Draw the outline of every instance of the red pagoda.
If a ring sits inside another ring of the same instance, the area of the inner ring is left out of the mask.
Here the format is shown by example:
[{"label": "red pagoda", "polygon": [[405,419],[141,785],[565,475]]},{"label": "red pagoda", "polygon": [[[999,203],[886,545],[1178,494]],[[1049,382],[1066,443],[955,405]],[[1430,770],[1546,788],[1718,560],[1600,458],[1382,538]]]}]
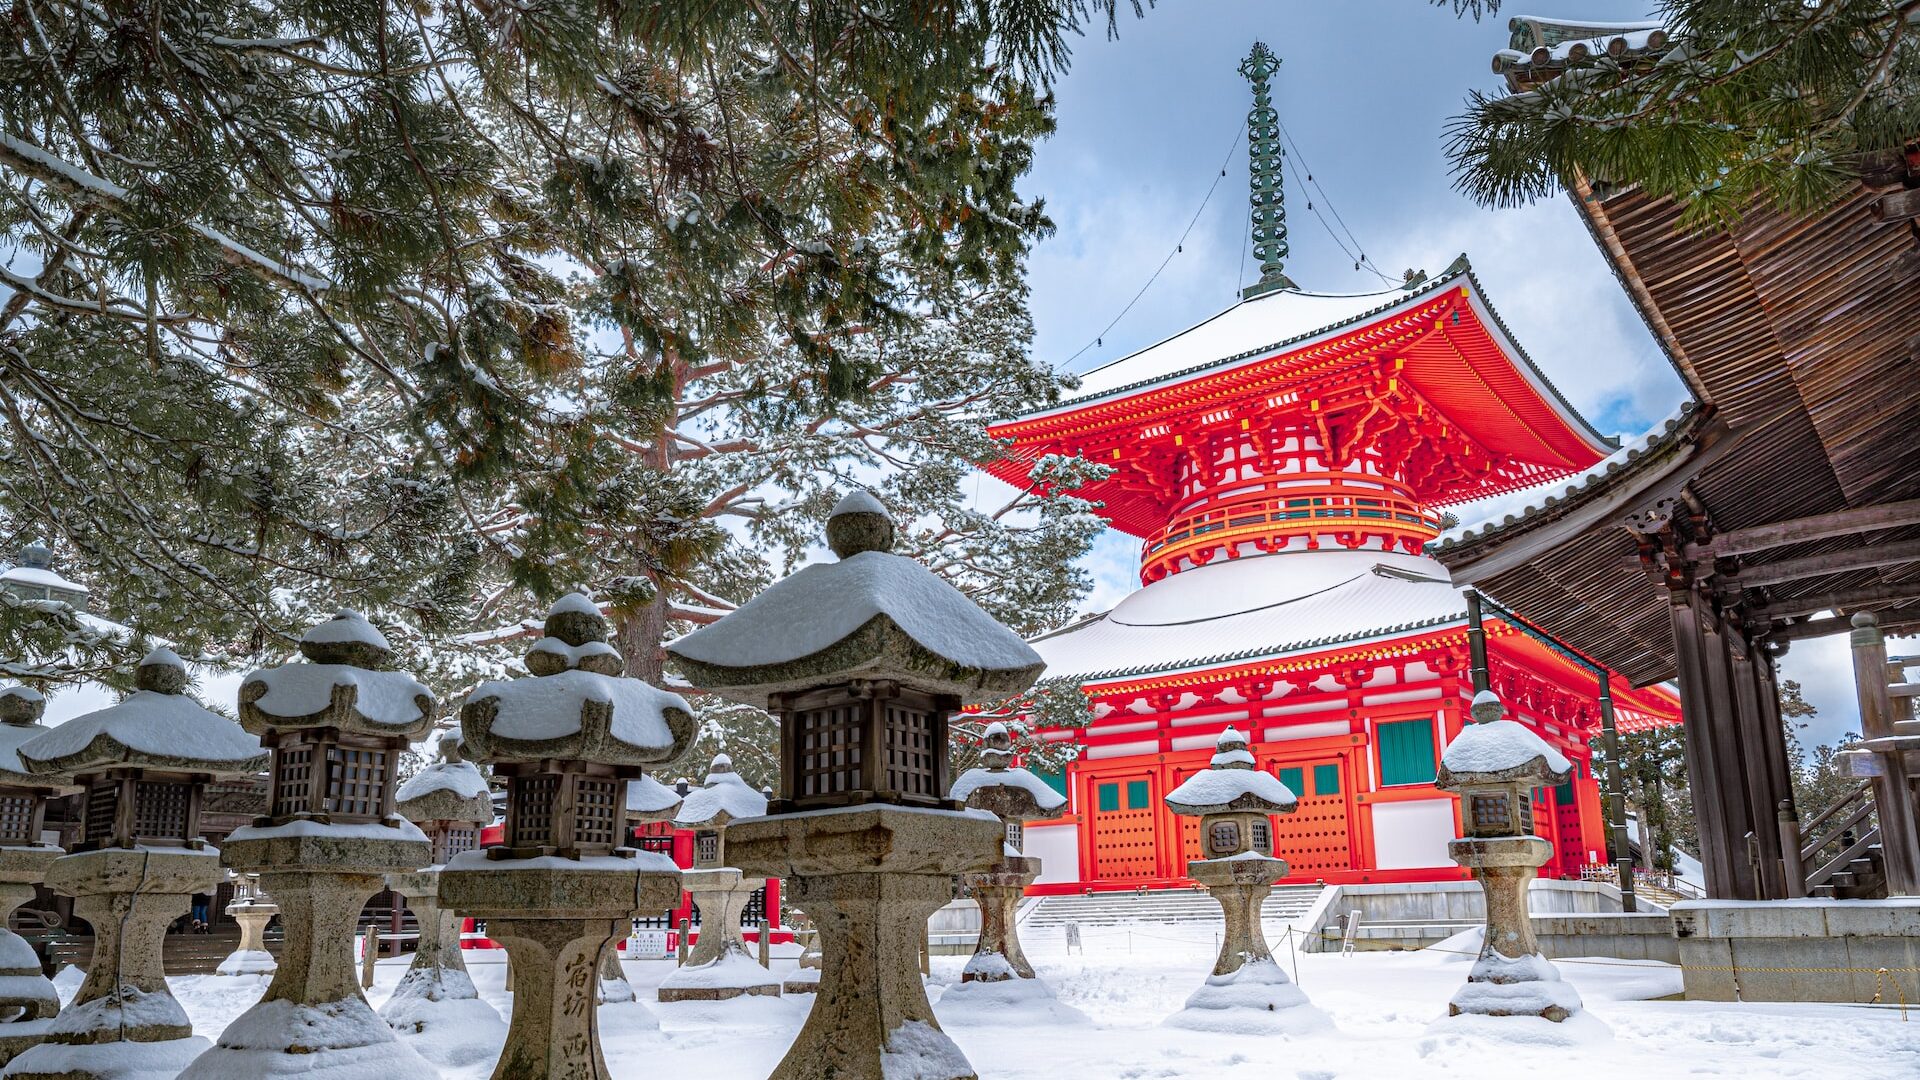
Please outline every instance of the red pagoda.
[{"label": "red pagoda", "polygon": [[[1034,893],[1185,885],[1186,861],[1201,857],[1196,823],[1166,811],[1161,797],[1207,763],[1222,728],[1246,730],[1258,763],[1300,796],[1299,812],[1275,820],[1275,851],[1289,862],[1291,882],[1390,882],[1463,878],[1445,848],[1461,832],[1457,799],[1434,786],[1440,751],[1462,729],[1471,695],[1466,599],[1422,548],[1448,525],[1441,508],[1558,480],[1602,465],[1613,448],[1570,407],[1515,343],[1491,307],[1464,256],[1439,276],[1385,292],[1342,296],[1304,291],[1287,278],[1279,124],[1267,91],[1279,61],[1258,43],[1241,69],[1255,88],[1249,122],[1254,244],[1263,275],[1238,303],[1193,328],[1088,373],[1072,400],[990,426],[1011,448],[989,471],[1019,485],[1045,455],[1078,455],[1113,468],[1110,476],[1079,489],[1117,529],[1142,539],[1141,587],[1113,608],[1034,641],[1049,671],[1082,682],[1096,717],[1085,730],[1058,735],[1084,744],[1080,759],[1054,780],[1072,799],[1069,816],[1028,827],[1028,848],[1047,868]],[[1509,621],[1486,620],[1489,682],[1519,719],[1576,763],[1569,783],[1542,792],[1533,820],[1557,850],[1542,876],[1579,877],[1584,866],[1606,863],[1605,826],[1588,743],[1600,726],[1597,676]],[[1661,689],[1621,691],[1611,679],[1619,728],[1678,722],[1677,700]]]}]

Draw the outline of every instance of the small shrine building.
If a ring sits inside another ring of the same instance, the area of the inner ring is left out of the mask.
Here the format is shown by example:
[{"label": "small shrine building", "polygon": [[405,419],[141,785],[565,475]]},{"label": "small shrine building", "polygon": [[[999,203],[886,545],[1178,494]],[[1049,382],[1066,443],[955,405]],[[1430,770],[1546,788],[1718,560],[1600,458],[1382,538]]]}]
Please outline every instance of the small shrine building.
[{"label": "small shrine building", "polygon": [[[1275,852],[1289,863],[1289,883],[1352,883],[1462,879],[1446,843],[1461,834],[1457,798],[1435,787],[1440,754],[1466,721],[1471,697],[1467,600],[1423,548],[1450,525],[1444,508],[1602,468],[1615,448],[1577,414],[1511,338],[1464,256],[1440,275],[1381,292],[1347,295],[1308,291],[1288,279],[1278,123],[1266,90],[1279,61],[1260,44],[1240,70],[1255,86],[1249,122],[1254,236],[1263,276],[1237,303],[1198,325],[1086,374],[1070,400],[989,427],[1010,449],[988,472],[1020,486],[1047,455],[1078,455],[1113,472],[1077,490],[1118,530],[1141,539],[1140,588],[1111,609],[1034,640],[1051,677],[1073,677],[1094,702],[1091,725],[1056,736],[1083,744],[1080,760],[1048,780],[1071,797],[1068,816],[1028,826],[1029,848],[1046,866],[1034,893],[1186,886],[1186,862],[1202,856],[1197,823],[1168,812],[1162,796],[1208,765],[1218,735],[1229,725],[1247,733],[1258,768],[1274,773],[1300,798],[1298,813],[1275,819]],[[1533,821],[1556,851],[1541,875],[1568,878],[1608,859],[1599,791],[1588,743],[1600,728],[1598,676],[1510,619],[1485,620],[1490,684],[1518,719],[1575,765],[1567,783],[1541,791]],[[1611,677],[1616,723],[1623,730],[1679,722],[1676,697]]]}]

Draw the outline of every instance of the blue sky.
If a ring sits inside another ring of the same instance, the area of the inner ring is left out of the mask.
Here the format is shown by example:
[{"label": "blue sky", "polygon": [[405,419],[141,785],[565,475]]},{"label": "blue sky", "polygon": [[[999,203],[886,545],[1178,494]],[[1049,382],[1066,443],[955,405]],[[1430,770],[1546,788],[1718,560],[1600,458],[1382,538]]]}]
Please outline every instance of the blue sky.
[{"label": "blue sky", "polygon": [[[1235,69],[1255,39],[1264,40],[1284,61],[1274,85],[1275,108],[1321,191],[1306,191],[1288,170],[1289,276],[1314,292],[1360,292],[1383,288],[1380,278],[1356,270],[1313,210],[1338,230],[1329,202],[1373,263],[1396,278],[1407,267],[1437,272],[1465,251],[1518,341],[1577,408],[1605,433],[1638,434],[1671,411],[1685,396],[1681,383],[1633,310],[1566,197],[1499,212],[1477,206],[1453,190],[1441,135],[1470,89],[1498,89],[1490,57],[1507,43],[1506,18],[1518,13],[1611,21],[1647,18],[1650,0],[1515,3],[1480,23],[1418,0],[1161,0],[1142,20],[1123,17],[1117,41],[1098,28],[1076,43],[1072,69],[1058,84],[1058,132],[1041,149],[1023,189],[1044,201],[1059,231],[1036,247],[1029,267],[1039,358],[1078,373],[1196,324],[1234,301],[1237,289],[1258,275],[1246,246],[1246,157],[1243,143],[1219,172],[1250,105],[1248,86]],[[1795,645],[1783,673],[1802,682],[1824,716],[1807,734],[1828,742],[1847,729],[1853,695],[1843,637]],[[1098,583],[1085,608],[1102,611],[1137,586],[1138,541],[1110,531],[1087,558]],[[1101,334],[1167,258],[1191,221],[1192,231],[1151,287],[1113,329]]]}]

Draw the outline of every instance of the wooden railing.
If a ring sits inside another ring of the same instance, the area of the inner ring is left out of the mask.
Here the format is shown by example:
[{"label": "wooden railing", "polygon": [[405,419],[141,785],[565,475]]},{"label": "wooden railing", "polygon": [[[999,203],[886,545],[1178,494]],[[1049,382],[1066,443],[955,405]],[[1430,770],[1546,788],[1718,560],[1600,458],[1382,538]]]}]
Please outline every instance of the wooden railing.
[{"label": "wooden railing", "polygon": [[[1801,825],[1796,833],[1790,834],[1798,861],[1798,867],[1804,871],[1804,895],[1824,884],[1875,845],[1880,839],[1878,825],[1866,826],[1876,809],[1871,790],[1871,782],[1863,780],[1853,787],[1840,799]],[[1841,845],[1836,854],[1822,860],[1822,853],[1852,836],[1852,840]],[[1801,836],[1811,836],[1812,840],[1800,841]]]},{"label": "wooden railing", "polygon": [[1376,488],[1347,485],[1334,473],[1323,486],[1302,486],[1287,492],[1218,503],[1171,520],[1161,534],[1143,544],[1142,566],[1163,562],[1169,571],[1175,568],[1180,558],[1199,550],[1253,539],[1316,531],[1341,531],[1393,533],[1424,541],[1440,534],[1443,516],[1407,498]]}]

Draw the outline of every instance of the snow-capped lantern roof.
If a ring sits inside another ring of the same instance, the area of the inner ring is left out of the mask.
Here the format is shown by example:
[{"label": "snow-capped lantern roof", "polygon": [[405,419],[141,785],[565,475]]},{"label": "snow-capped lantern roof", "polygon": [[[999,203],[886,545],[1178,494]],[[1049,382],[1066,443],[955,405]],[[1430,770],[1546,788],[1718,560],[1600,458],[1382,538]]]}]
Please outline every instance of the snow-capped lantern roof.
[{"label": "snow-capped lantern roof", "polygon": [[19,748],[27,742],[51,730],[38,722],[45,712],[45,698],[38,692],[22,684],[0,686],[0,785],[39,787],[53,787],[45,779],[31,776],[18,755]]},{"label": "snow-capped lantern roof", "polygon": [[729,756],[722,754],[714,758],[703,785],[688,792],[674,817],[674,823],[681,828],[698,829],[723,827],[732,820],[766,815],[768,801],[765,795],[755,789],[734,770]]},{"label": "snow-capped lantern roof", "polygon": [[25,598],[63,601],[76,607],[84,606],[90,590],[85,585],[68,579],[53,569],[53,551],[41,542],[33,540],[20,550],[18,564],[0,571],[0,588]]},{"label": "snow-capped lantern roof", "polygon": [[[544,624],[544,636],[528,654],[529,677],[483,682],[469,694],[460,712],[464,749],[479,760],[495,762],[588,761],[605,764],[641,766],[671,760],[683,752],[694,735],[695,719],[684,698],[636,679],[619,676],[619,654],[607,646],[607,624],[596,606],[582,594],[569,594],[551,608]],[[566,652],[542,646],[549,639],[567,647]]]},{"label": "snow-capped lantern roof", "polygon": [[457,733],[448,732],[439,741],[440,760],[428,765],[403,783],[396,792],[395,810],[414,823],[451,822],[485,825],[494,818],[490,786],[476,766],[461,757]]},{"label": "snow-capped lantern roof", "polygon": [[929,569],[907,557],[890,554],[895,529],[883,506],[869,493],[855,491],[841,500],[828,520],[827,536],[838,562],[813,564],[774,584],[741,608],[667,646],[697,686],[733,700],[765,708],[771,695],[865,679],[889,680],[928,693],[956,696],[967,702],[994,701],[1032,685],[1045,663],[1026,642]]},{"label": "snow-capped lantern roof", "polygon": [[1436,786],[1444,790],[1460,790],[1465,787],[1514,783],[1536,786],[1553,786],[1565,781],[1573,767],[1570,761],[1535,732],[1517,721],[1499,719],[1502,707],[1499,697],[1490,691],[1480,691],[1473,700],[1472,711],[1476,722],[1466,726],[1448,745],[1442,755]]},{"label": "snow-capped lantern roof", "polygon": [[189,681],[184,662],[170,650],[156,649],[141,660],[136,672],[135,691],[115,705],[72,719],[19,745],[17,754],[32,776],[68,778],[118,768],[150,769],[229,776],[253,774],[265,770],[268,758],[258,739],[233,721],[207,710],[185,693]]},{"label": "snow-capped lantern roof", "polygon": [[306,631],[298,646],[303,659],[249,674],[239,692],[240,723],[255,734],[303,728],[328,728],[355,734],[418,740],[432,728],[438,706],[430,691],[408,673],[392,670],[393,653],[384,635],[356,611],[344,609]]},{"label": "snow-capped lantern roof", "polygon": [[948,797],[973,809],[984,809],[1008,821],[1048,820],[1062,816],[1067,799],[1026,768],[1012,767],[1013,741],[1011,732],[1004,722],[994,721],[983,732],[983,767],[968,770],[955,781]]},{"label": "snow-capped lantern roof", "polygon": [[626,792],[626,809],[630,818],[645,822],[672,821],[677,814],[683,797],[672,787],[650,776],[629,781]]},{"label": "snow-capped lantern roof", "polygon": [[1246,736],[1229,726],[1216,739],[1216,750],[1209,769],[1190,776],[1165,797],[1165,804],[1178,815],[1204,815],[1243,812],[1292,813],[1297,807],[1298,797],[1272,774],[1257,769]]}]

